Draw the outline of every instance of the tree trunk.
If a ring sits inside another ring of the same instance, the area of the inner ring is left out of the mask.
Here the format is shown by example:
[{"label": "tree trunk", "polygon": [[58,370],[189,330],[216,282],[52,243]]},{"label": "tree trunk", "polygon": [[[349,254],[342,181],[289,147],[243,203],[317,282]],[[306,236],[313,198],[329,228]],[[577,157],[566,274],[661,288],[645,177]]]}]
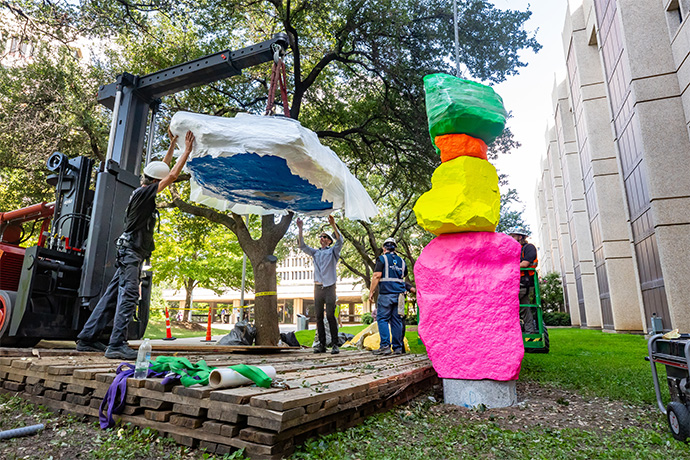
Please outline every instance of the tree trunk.
[{"label": "tree trunk", "polygon": [[185,284],[186,297],[185,298],[185,311],[188,312],[187,317],[189,322],[192,322],[193,318],[192,317],[193,300],[192,296],[196,280],[189,278],[188,279]]},{"label": "tree trunk", "polygon": [[[235,234],[241,247],[250,261],[254,270],[255,286],[255,293],[275,292],[277,288],[276,275],[276,263],[277,259],[273,254],[277,244],[282,239],[290,224],[294,214],[291,212],[281,217],[277,223],[271,214],[262,216],[262,226],[261,236],[258,240],[253,239],[242,217],[234,212],[230,215],[223,214],[208,208],[204,208],[190,204],[181,199],[175,185],[170,188],[174,205],[184,212],[205,217],[214,222],[224,225]],[[257,330],[256,345],[277,345],[279,334],[277,303],[277,295],[260,295],[255,298],[255,323]]]},{"label": "tree trunk", "polygon": [[268,255],[257,261],[250,259],[254,271],[255,285],[255,304],[254,308],[255,318],[255,325],[257,330],[256,345],[268,345],[273,346],[277,345],[280,336],[278,312],[277,307],[276,257],[272,255]]}]

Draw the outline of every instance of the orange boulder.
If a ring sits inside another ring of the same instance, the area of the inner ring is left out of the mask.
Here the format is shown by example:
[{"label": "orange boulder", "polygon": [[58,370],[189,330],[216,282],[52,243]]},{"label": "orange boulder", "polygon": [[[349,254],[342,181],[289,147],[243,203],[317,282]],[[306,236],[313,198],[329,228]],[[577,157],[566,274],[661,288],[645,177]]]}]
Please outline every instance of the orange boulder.
[{"label": "orange boulder", "polygon": [[441,161],[445,162],[461,156],[469,156],[487,160],[487,152],[488,148],[486,143],[482,140],[465,134],[448,134],[439,136],[434,139],[435,144],[441,152]]}]

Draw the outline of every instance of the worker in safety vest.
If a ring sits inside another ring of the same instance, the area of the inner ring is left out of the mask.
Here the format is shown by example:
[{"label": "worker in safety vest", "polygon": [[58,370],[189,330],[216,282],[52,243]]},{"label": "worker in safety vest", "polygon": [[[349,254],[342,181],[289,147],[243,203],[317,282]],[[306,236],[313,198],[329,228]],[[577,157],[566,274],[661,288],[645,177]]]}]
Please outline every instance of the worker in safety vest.
[{"label": "worker in safety vest", "polygon": [[[404,295],[406,291],[405,278],[408,272],[405,261],[394,252],[397,246],[395,238],[387,238],[383,244],[384,253],[377,260],[371,282],[370,291],[372,296],[379,289],[377,301],[377,321],[380,337],[380,346],[378,350],[374,350],[373,354],[380,355],[400,354],[404,353],[404,347],[402,335],[403,327],[402,319],[398,312],[399,303],[404,301]],[[393,350],[391,352],[391,341]]]},{"label": "worker in safety vest", "polygon": [[[508,232],[522,247],[521,251],[520,268],[536,268],[538,263],[536,247],[527,241],[529,234],[524,228],[514,228]],[[520,283],[519,301],[521,305],[534,303],[534,294],[535,290],[534,279],[535,270],[521,270]],[[520,315],[523,332],[530,334],[538,333],[538,327],[535,322],[532,307],[520,307]]]},{"label": "worker in safety vest", "polygon": [[[144,261],[149,258],[154,248],[153,234],[158,214],[156,208],[156,195],[165,189],[177,179],[192,150],[195,138],[192,132],[188,131],[185,138],[185,149],[171,171],[170,166],[178,137],[168,131],[172,143],[163,161],[151,161],[144,169],[141,179],[141,186],[133,191],[130,197],[125,217],[124,230],[117,241],[116,271],[104,294],[99,301],[78,336],[77,351],[104,351],[107,359],[135,360],[138,352],[129,348],[126,340],[128,325],[135,312],[140,293],[140,283],[141,267]],[[98,340],[102,332],[112,319],[113,327],[107,347]]]}]

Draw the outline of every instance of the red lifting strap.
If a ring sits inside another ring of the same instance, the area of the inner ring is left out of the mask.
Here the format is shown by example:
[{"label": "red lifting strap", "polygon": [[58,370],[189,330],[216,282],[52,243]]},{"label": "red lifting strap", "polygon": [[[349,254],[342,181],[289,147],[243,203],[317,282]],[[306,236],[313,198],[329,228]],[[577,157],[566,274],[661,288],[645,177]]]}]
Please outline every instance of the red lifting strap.
[{"label": "red lifting strap", "polygon": [[275,103],[275,90],[276,86],[280,86],[281,97],[284,109],[284,115],[290,119],[290,112],[288,102],[286,81],[287,83],[285,63],[281,57],[277,62],[274,61],[272,68],[267,104],[265,115],[270,115],[274,109]]}]

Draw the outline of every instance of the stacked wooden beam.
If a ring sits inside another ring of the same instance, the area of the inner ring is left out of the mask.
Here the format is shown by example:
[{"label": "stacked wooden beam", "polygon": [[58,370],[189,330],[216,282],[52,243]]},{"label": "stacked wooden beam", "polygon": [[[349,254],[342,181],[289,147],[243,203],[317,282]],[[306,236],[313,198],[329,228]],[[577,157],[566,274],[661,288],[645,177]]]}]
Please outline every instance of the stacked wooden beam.
[{"label": "stacked wooden beam", "polygon": [[[283,386],[265,389],[254,386],[217,390],[204,386],[163,385],[162,379],[128,380],[125,411],[116,418],[137,426],[153,428],[174,438],[178,443],[221,454],[241,448],[252,458],[282,458],[309,437],[350,427],[362,422],[365,417],[411,399],[437,381],[437,375],[425,355],[408,355],[377,357],[365,352],[345,351],[338,355],[313,355],[309,350],[267,355],[242,355],[199,354],[188,356],[193,362],[203,357],[210,366],[221,367],[240,363],[270,365],[275,367]],[[30,401],[55,409],[97,418],[99,407],[115,375],[115,369],[119,363],[96,354],[77,356],[26,356],[0,356],[0,385],[5,392],[16,393]]]}]

